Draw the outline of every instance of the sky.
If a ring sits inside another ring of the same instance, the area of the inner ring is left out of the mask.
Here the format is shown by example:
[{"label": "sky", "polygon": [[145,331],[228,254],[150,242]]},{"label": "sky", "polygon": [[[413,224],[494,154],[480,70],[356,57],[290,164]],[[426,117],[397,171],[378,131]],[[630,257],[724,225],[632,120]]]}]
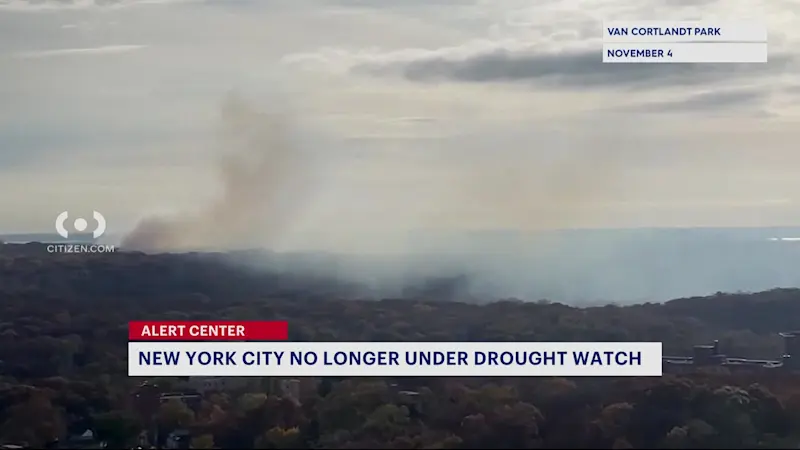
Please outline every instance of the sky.
[{"label": "sky", "polygon": [[[241,208],[258,210],[280,221],[267,228],[287,247],[313,241],[352,245],[368,236],[386,236],[416,229],[536,229],[574,227],[759,226],[800,224],[800,150],[800,101],[798,8],[791,1],[579,0],[229,0],[207,1],[133,0],[0,0],[0,212],[0,232],[48,232],[59,211],[88,217],[94,209],[105,215],[110,232],[124,233],[152,215],[186,215],[202,222],[208,206],[243,197]],[[613,65],[600,63],[602,21],[633,19],[668,20],[753,20],[768,25],[770,62],[762,65]],[[248,173],[219,171],[238,136],[260,134],[244,144],[238,162]],[[227,220],[252,221],[229,208],[210,207],[219,216],[206,226],[225,230]],[[231,101],[245,114],[224,113]],[[241,159],[253,152],[262,158],[253,164]],[[249,226],[262,231],[262,221]]]}]

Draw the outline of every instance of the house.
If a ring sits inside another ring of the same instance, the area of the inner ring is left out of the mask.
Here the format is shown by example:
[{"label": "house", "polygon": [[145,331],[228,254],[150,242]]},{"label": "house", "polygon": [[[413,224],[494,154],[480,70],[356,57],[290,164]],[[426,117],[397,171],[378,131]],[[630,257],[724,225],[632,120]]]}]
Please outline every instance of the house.
[{"label": "house", "polygon": [[63,440],[55,440],[45,445],[45,448],[60,449],[103,449],[107,448],[107,443],[96,438],[92,430],[88,429],[79,435],[72,435]]},{"label": "house", "polygon": [[800,358],[793,359],[793,355],[800,355],[800,332],[792,331],[779,333],[784,341],[784,351],[781,359],[758,359],[732,358],[720,353],[719,342],[715,341],[710,345],[694,345],[692,356],[662,356],[662,368],[664,372],[677,373],[693,372],[696,368],[722,368],[728,370],[750,370],[781,369],[789,372],[800,370]]},{"label": "house", "polygon": [[95,434],[92,430],[86,429],[83,434],[70,436],[59,445],[59,449],[103,449],[107,447],[107,443],[96,438]]}]

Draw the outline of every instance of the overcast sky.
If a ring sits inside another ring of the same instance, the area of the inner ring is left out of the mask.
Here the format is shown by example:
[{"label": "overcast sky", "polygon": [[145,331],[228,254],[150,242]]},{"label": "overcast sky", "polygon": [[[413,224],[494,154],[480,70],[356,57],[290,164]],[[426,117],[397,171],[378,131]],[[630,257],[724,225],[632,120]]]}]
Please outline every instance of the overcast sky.
[{"label": "overcast sky", "polygon": [[[268,188],[291,190],[282,228],[285,234],[322,233],[343,239],[382,229],[515,228],[665,226],[727,226],[800,224],[800,125],[799,27],[795,1],[573,0],[226,0],[201,2],[158,0],[0,0],[0,212],[0,232],[48,231],[60,211],[102,211],[112,232],[125,232],[150,213],[196,211],[223,194],[215,163],[229,141],[220,137],[221,107],[233,95],[265,121],[279,120],[289,143],[276,157],[293,152],[291,167],[275,163],[305,186],[282,182]],[[771,33],[769,65],[605,65],[601,63],[601,21],[635,19],[684,20],[716,18],[763,21]],[[249,197],[258,202],[257,184]]]}]

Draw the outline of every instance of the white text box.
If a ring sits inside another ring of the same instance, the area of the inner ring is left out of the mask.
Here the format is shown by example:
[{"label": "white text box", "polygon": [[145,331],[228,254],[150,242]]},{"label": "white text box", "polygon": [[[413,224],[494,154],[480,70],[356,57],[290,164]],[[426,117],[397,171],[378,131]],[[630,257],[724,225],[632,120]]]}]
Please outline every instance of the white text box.
[{"label": "white text box", "polygon": [[294,342],[129,342],[129,376],[296,376],[300,377],[313,376],[396,377],[403,376],[447,377],[482,376],[527,377],[538,376],[662,376],[662,344],[658,342],[519,342],[507,343],[465,342],[341,342],[302,343]]},{"label": "white text box", "polygon": [[603,45],[603,63],[766,63],[768,59],[767,43],[674,43],[670,44],[650,43],[611,43]]},{"label": "white text box", "polygon": [[603,41],[608,43],[657,42],[767,42],[767,29],[764,24],[755,22],[675,21],[613,21],[603,23]]}]

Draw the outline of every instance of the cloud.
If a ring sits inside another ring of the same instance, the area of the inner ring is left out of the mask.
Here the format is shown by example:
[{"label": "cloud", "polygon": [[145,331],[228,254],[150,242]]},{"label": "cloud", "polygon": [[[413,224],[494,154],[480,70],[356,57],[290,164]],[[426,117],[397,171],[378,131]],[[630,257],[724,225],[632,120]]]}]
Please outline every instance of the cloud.
[{"label": "cloud", "polygon": [[602,64],[601,49],[549,51],[536,48],[541,46],[512,41],[477,41],[458,46],[435,49],[407,49],[387,52],[367,51],[351,52],[326,48],[315,53],[290,55],[283,60],[290,64],[301,64],[307,67],[321,67],[359,74],[378,76],[398,76],[414,82],[444,82],[449,81],[478,83],[499,82],[542,82],[573,88],[589,89],[603,87],[651,88],[655,86],[676,85],[693,86],[734,78],[761,77],[783,72],[795,58],[786,54],[772,54],[769,65],[741,64],[681,64],[667,65],[645,64]]},{"label": "cloud", "polygon": [[[659,0],[632,3],[620,0],[475,0],[458,2],[313,0],[282,2],[214,0],[214,7],[196,4],[131,7],[147,1],[13,2],[46,13],[18,14],[0,0],[0,56],[0,71],[0,149],[0,188],[28,193],[24,199],[0,198],[0,209],[14,210],[0,224],[21,229],[51,228],[52,215],[70,198],[102,211],[116,227],[131,227],[151,210],[173,212],[214,203],[225,192],[211,172],[217,119],[215,105],[228,90],[240,91],[256,111],[277,109],[275,103],[291,105],[291,119],[305,134],[325,137],[303,149],[336,161],[312,178],[323,185],[297,202],[286,238],[305,245],[302,230],[330,232],[332,242],[361,242],[362,233],[430,227],[446,228],[737,224],[750,220],[797,221],[800,213],[789,207],[743,213],[730,208],[738,201],[789,196],[800,189],[800,182],[792,170],[800,161],[793,144],[798,138],[791,95],[782,95],[783,86],[794,84],[791,5],[779,0],[753,5],[752,0],[735,0],[685,7]],[[769,8],[771,63],[738,69],[734,66],[601,65],[599,34],[602,19],[714,17],[714,13],[737,17],[756,16]],[[767,102],[780,117],[761,120],[752,117],[752,108]],[[706,210],[673,206],[697,198],[710,199]],[[118,49],[112,44],[148,44],[144,51]],[[612,213],[593,205],[621,204]],[[671,114],[642,114],[656,106]],[[128,51],[116,58],[92,56]],[[662,203],[667,210],[644,206]],[[276,199],[264,194],[265,206]]]},{"label": "cloud", "polygon": [[106,46],[84,48],[73,48],[20,52],[13,55],[16,58],[28,59],[43,58],[63,56],[83,56],[106,55],[112,55],[131,52],[147,47],[143,45],[108,45]]},{"label": "cloud", "polygon": [[[471,52],[461,48],[430,52],[401,52],[387,54],[377,58],[365,58],[352,66],[352,71],[379,75],[398,74],[409,80],[424,82],[447,80],[467,82],[496,82],[543,81],[575,88],[589,88],[601,86],[625,86],[633,88],[645,88],[665,84],[696,85],[733,77],[767,75],[773,67],[757,66],[752,64],[732,65],[697,64],[693,65],[660,65],[646,64],[634,65],[602,64],[600,51],[592,50],[539,53],[534,50],[520,50],[504,47],[497,47],[493,49],[477,49]],[[777,55],[772,58],[774,64],[786,61],[785,56]]]},{"label": "cloud", "polygon": [[0,0],[0,11],[31,12],[72,10],[78,10],[94,8],[122,8],[146,5],[185,3],[195,2],[200,0]]},{"label": "cloud", "polygon": [[[571,7],[562,1],[544,0],[532,6],[528,2],[513,0],[491,2],[478,0],[467,6],[450,8],[449,19],[439,19],[464,31],[465,39],[447,46],[392,48],[329,47],[288,55],[284,63],[314,70],[387,79],[400,79],[420,84],[441,85],[449,83],[507,85],[521,86],[529,89],[554,87],[564,90],[647,90],[651,93],[685,87],[684,95],[706,90],[711,86],[727,88],[729,84],[747,79],[768,89],[778,78],[796,72],[798,65],[796,46],[799,36],[795,28],[789,25],[785,15],[791,15],[791,4],[779,1],[748,11],[749,1],[724,2],[711,0],[700,3],[680,0],[653,0],[633,4],[617,0],[590,2],[578,0]],[[602,64],[601,43],[602,22],[611,18],[622,20],[646,17],[681,20],[704,17],[708,20],[739,15],[764,22],[770,31],[770,62],[766,64]]]},{"label": "cloud", "polygon": [[691,112],[704,114],[710,111],[741,112],[749,112],[755,115],[761,115],[765,113],[765,106],[770,97],[769,92],[761,89],[748,88],[742,89],[704,92],[687,96],[678,100],[656,101],[642,104],[628,110],[632,112],[639,112],[659,114],[664,113],[682,113]]}]

